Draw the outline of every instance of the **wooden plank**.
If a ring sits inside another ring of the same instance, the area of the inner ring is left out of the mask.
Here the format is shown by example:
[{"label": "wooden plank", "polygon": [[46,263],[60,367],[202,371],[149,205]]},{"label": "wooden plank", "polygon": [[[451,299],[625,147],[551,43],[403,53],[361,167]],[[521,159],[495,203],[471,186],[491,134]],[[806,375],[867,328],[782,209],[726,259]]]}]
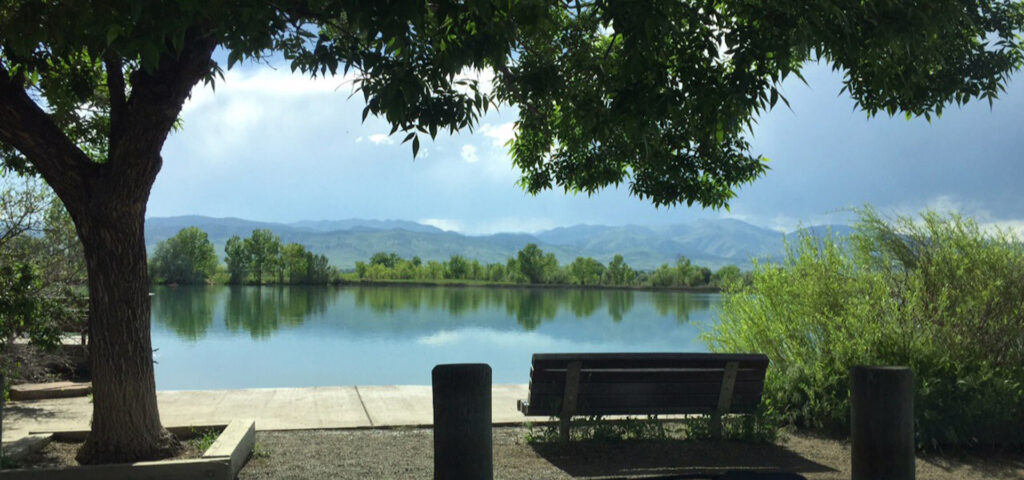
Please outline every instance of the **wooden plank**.
[{"label": "wooden plank", "polygon": [[766,368],[769,362],[767,356],[760,354],[726,354],[704,353],[602,353],[574,354],[534,354],[532,365],[535,370],[555,369],[563,369],[570,361],[582,361],[584,369],[593,368],[722,368],[729,362],[738,362],[742,368]]},{"label": "wooden plank", "polygon": [[[588,369],[584,367],[581,371],[581,382],[586,383],[690,383],[711,382],[720,384],[725,369],[664,369],[660,370]],[[564,382],[565,370],[543,370],[533,372],[531,379],[532,383]],[[765,370],[740,369],[737,373],[737,380],[741,382],[757,381],[762,382],[765,375]]]},{"label": "wooden plank", "polygon": [[58,382],[12,385],[9,390],[11,400],[16,401],[21,401],[85,396],[91,393],[91,382],[81,382],[61,381]]},{"label": "wooden plank", "polygon": [[[665,396],[580,396],[576,406],[575,415],[583,415],[602,414],[611,411],[620,412],[634,409],[648,413],[711,413],[716,411],[718,395],[686,396],[681,395]],[[735,396],[729,413],[745,413],[749,412],[760,403],[760,395]],[[539,403],[535,404],[531,403],[529,409],[531,415],[560,415],[562,410],[544,405],[551,405],[550,399],[560,397],[550,396],[538,397]]]},{"label": "wooden plank", "polygon": [[[651,382],[635,383],[615,383],[581,382],[579,387],[580,395],[676,395],[699,394],[719,394],[722,386],[722,379],[715,382],[685,383],[655,383]],[[564,384],[548,382],[549,383],[534,383],[530,385],[530,391],[539,396],[561,394],[564,390]],[[751,394],[760,394],[763,389],[763,382],[743,382],[735,381],[734,391],[738,393]]]},{"label": "wooden plank", "polygon": [[[600,415],[664,415],[687,414],[710,414],[714,412],[714,408],[703,407],[667,406],[640,407],[634,406],[607,406],[603,407],[579,406],[576,413],[581,416]],[[756,409],[760,402],[743,403],[734,403],[732,413],[741,414],[752,413]],[[535,409],[531,406],[527,416],[556,417],[560,413],[556,410]]]},{"label": "wooden plank", "polygon": [[565,387],[562,402],[562,406],[560,414],[560,439],[562,443],[568,442],[570,434],[571,420],[572,416],[576,413],[580,379],[580,374],[581,362],[577,361],[569,364],[566,372],[565,381]]},{"label": "wooden plank", "polygon": [[738,362],[729,362],[726,367],[721,384],[716,408],[711,417],[711,437],[716,440],[721,439],[723,431],[722,418],[724,414],[729,413],[733,400]]}]

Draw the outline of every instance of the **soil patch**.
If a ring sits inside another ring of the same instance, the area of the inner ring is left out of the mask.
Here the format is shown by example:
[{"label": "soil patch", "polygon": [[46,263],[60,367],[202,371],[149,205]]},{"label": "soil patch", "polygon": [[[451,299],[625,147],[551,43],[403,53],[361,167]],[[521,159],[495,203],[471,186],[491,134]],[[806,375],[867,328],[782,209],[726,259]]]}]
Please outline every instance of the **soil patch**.
[{"label": "soil patch", "polygon": [[[18,463],[17,468],[66,468],[80,466],[75,458],[83,442],[52,441],[47,446],[23,459]],[[180,460],[201,458],[204,452],[213,442],[209,439],[205,442],[201,441],[203,437],[199,436],[181,440],[184,449],[177,455],[163,460]],[[215,439],[217,432],[213,433]]]},{"label": "soil patch", "polygon": [[[556,444],[529,444],[525,441],[528,430],[522,427],[494,428],[494,478],[500,479],[638,478],[679,474],[715,473],[742,469],[795,471],[812,480],[846,480],[850,478],[849,464],[850,450],[847,442],[801,434],[788,434],[774,444],[691,441],[678,439],[607,442],[586,441],[573,443],[564,448]],[[258,432],[256,453],[239,475],[240,480],[271,479],[400,479],[433,477],[433,441],[431,429],[371,429],[367,430],[317,430]],[[943,480],[1024,479],[1024,454],[991,453],[985,454],[918,458],[916,478]]]}]

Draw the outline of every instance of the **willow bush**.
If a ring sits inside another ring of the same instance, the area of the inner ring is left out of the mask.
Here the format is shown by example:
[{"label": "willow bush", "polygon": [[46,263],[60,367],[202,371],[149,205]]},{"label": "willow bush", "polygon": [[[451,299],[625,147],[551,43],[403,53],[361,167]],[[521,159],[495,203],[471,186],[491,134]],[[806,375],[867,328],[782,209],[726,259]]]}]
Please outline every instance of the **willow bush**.
[{"label": "willow bush", "polygon": [[873,208],[858,210],[859,220],[854,233],[845,238],[801,235],[789,245],[785,261],[780,264],[756,264],[752,284],[729,287],[716,325],[703,336],[713,351],[764,352],[771,360],[765,386],[765,408],[780,422],[832,434],[849,433],[849,369],[855,365],[909,365],[915,373],[915,431],[919,448],[968,447],[1024,447],[1024,247],[1010,231],[982,228],[973,219],[927,212],[917,217],[882,218]]}]

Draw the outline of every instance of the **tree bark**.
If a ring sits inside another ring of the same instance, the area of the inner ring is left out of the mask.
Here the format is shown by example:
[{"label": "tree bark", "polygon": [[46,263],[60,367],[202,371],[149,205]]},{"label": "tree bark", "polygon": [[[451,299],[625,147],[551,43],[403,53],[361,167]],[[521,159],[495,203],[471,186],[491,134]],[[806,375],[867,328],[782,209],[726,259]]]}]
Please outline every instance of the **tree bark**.
[{"label": "tree bark", "polygon": [[76,458],[83,464],[130,462],[170,457],[180,451],[180,444],[161,425],[157,406],[150,334],[150,300],[144,236],[145,201],[126,203],[112,199],[92,205],[92,212],[79,217],[78,226],[86,257],[90,298],[89,329],[91,333],[90,360],[93,385],[93,407],[92,430]]}]

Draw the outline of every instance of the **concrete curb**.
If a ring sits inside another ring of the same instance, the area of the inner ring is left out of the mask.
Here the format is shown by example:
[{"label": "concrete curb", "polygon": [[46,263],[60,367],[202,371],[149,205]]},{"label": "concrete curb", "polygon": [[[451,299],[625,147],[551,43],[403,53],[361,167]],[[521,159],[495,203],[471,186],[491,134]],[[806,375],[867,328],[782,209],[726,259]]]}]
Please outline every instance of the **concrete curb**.
[{"label": "concrete curb", "polygon": [[[13,480],[103,480],[115,478],[125,480],[174,480],[190,478],[217,480],[233,480],[244,466],[255,445],[255,420],[234,420],[227,425],[209,426],[224,428],[215,442],[200,459],[155,461],[126,464],[118,464],[83,466],[60,469],[15,469],[3,471],[3,478]],[[86,437],[88,431],[63,431],[46,435],[47,438],[72,440]],[[199,427],[195,426],[167,428],[173,433],[178,434],[190,432]]]}]

